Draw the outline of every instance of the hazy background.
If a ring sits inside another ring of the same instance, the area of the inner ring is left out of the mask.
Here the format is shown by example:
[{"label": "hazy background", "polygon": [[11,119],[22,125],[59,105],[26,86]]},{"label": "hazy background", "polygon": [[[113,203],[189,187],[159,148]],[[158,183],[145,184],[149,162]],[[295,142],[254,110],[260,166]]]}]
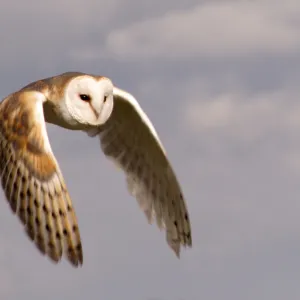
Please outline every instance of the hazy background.
[{"label": "hazy background", "polygon": [[57,265],[42,257],[25,235],[17,218],[13,217],[2,193],[0,205],[0,298],[5,300],[26,299],[189,300],[298,300],[300,295],[300,106],[299,98],[300,58],[300,2],[296,0],[235,0],[227,1],[171,0],[153,1],[127,0],[10,1],[0,0],[0,76],[1,98],[32,81],[67,71],[84,71],[109,76],[115,84],[134,94],[157,128],[182,185],[190,212],[193,230],[193,248],[182,252],[181,260],[177,260],[166,244],[164,235],[154,226],[148,225],[135,200],[128,195],[123,174],[117,171],[101,152],[97,139],[88,138],[85,134],[68,132],[48,125],[51,144],[60,164],[77,211],[84,246],[84,266],[75,270],[64,260]]}]

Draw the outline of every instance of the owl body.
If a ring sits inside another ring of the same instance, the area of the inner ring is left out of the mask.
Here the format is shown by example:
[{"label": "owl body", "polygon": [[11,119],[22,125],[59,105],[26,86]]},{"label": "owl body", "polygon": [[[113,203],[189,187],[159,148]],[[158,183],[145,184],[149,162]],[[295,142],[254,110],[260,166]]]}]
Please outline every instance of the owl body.
[{"label": "owl body", "polygon": [[59,262],[64,253],[74,267],[83,264],[83,251],[77,218],[71,199],[58,163],[52,151],[46,128],[45,122],[57,125],[65,129],[82,131],[93,137],[98,137],[103,153],[124,171],[129,193],[135,198],[150,223],[155,220],[159,228],[165,229],[167,243],[179,258],[180,247],[192,246],[190,219],[183,194],[159,137],[153,125],[136,100],[132,95],[114,86],[111,80],[105,77],[76,72],[68,72],[31,83],[5,98],[0,105],[0,160],[1,182],[4,193],[13,213],[18,216],[27,234],[41,252],[46,255],[54,262]]}]

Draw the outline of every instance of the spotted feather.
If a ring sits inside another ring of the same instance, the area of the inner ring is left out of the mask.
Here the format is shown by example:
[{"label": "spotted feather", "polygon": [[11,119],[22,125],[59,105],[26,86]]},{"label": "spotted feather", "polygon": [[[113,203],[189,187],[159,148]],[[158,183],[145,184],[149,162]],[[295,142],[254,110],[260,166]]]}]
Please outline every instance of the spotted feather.
[{"label": "spotted feather", "polygon": [[114,109],[110,118],[99,130],[99,135],[102,149],[105,155],[111,159],[125,172],[128,189],[131,195],[135,197],[150,223],[155,219],[157,224],[160,229],[165,228],[166,232],[166,239],[168,244],[178,257],[180,256],[180,246],[191,247],[192,245],[191,227],[188,212],[182,192],[174,172],[167,158],[165,150],[152,124],[133,97],[129,94],[115,87],[114,92]]},{"label": "spotted feather", "polygon": [[64,252],[69,260],[75,267],[83,263],[81,240],[76,217],[64,180],[49,143],[44,121],[42,97],[40,93],[28,91],[24,93],[16,93],[5,99],[0,107],[1,124],[0,135],[1,183],[7,200],[14,214],[18,215],[28,236],[42,253],[47,255],[53,262],[59,262]]},{"label": "spotted feather", "polygon": [[5,196],[13,213],[18,216],[28,236],[42,253],[47,255],[53,262],[58,262],[64,254],[74,267],[83,264],[82,246],[76,215],[60,169],[51,149],[46,129],[46,122],[66,129],[86,132],[90,136],[99,136],[101,145],[105,155],[110,158],[125,172],[129,193],[135,197],[150,223],[155,220],[159,228],[165,229],[167,242],[179,258],[181,246],[192,247],[191,224],[185,200],[175,174],[167,157],[166,152],[152,124],[133,96],[115,87],[110,79],[100,76],[76,72],[67,72],[62,74],[32,82],[4,99],[0,104],[0,177]]}]

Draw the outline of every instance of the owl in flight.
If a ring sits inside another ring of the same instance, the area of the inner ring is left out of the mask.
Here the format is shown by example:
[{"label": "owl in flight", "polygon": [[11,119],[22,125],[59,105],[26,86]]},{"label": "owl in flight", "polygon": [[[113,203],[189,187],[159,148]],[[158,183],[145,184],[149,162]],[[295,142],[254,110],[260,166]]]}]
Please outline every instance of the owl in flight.
[{"label": "owl in flight", "polygon": [[167,243],[179,258],[181,246],[192,247],[191,227],[188,212],[181,189],[168,159],[164,148],[151,122],[132,95],[114,86],[111,80],[105,77],[73,72],[68,72],[60,75],[36,81],[9,95],[0,104],[0,157],[1,185],[13,213],[18,215],[28,236],[42,253],[47,255],[53,262],[59,262],[63,254],[75,268],[83,263],[83,252],[77,218],[61,171],[51,148],[46,129],[46,122],[71,130],[85,131],[90,137],[98,136],[103,153],[125,172],[129,194],[135,197],[150,223],[155,220],[160,229],[165,229]]}]

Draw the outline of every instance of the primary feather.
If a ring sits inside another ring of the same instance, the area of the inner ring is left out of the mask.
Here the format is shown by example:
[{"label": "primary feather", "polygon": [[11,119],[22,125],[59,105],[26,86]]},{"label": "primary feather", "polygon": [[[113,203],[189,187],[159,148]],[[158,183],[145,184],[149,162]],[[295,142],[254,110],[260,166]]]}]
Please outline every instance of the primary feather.
[{"label": "primary feather", "polygon": [[192,240],[190,220],[183,194],[175,174],[167,157],[166,152],[153,125],[134,97],[128,93],[113,86],[108,78],[80,73],[70,72],[33,82],[17,92],[6,97],[0,105],[0,161],[1,183],[7,200],[13,212],[18,215],[28,235],[42,253],[51,258],[53,262],[58,262],[64,253],[74,267],[83,264],[83,254],[77,218],[59,166],[51,149],[44,121],[69,129],[86,131],[90,136],[99,136],[101,147],[105,155],[116,163],[125,172],[129,193],[135,197],[150,223],[155,219],[159,228],[166,228],[166,241],[179,258],[181,246],[192,246]]},{"label": "primary feather", "polygon": [[[42,101],[36,92],[26,92],[29,94],[17,93],[4,100],[0,108],[1,117],[0,140],[1,172],[1,183],[13,213],[17,214],[24,225],[26,232],[43,254],[47,254],[53,261],[59,262],[64,250],[70,262],[76,266],[82,263],[83,258],[80,237],[75,213],[60,170],[50,147],[43,117]],[[31,101],[27,101],[30,97]]]},{"label": "primary feather", "polygon": [[187,246],[191,246],[192,244],[189,216],[185,203],[182,192],[174,172],[167,158],[166,153],[158,136],[151,122],[142,110],[135,99],[129,94],[115,87],[114,94],[115,107],[110,118],[103,126],[100,133],[101,146],[104,153],[123,169],[126,174],[128,189],[131,195],[135,197],[150,223],[155,219],[159,228],[166,228],[166,240],[178,257],[180,252],[180,245]]}]

